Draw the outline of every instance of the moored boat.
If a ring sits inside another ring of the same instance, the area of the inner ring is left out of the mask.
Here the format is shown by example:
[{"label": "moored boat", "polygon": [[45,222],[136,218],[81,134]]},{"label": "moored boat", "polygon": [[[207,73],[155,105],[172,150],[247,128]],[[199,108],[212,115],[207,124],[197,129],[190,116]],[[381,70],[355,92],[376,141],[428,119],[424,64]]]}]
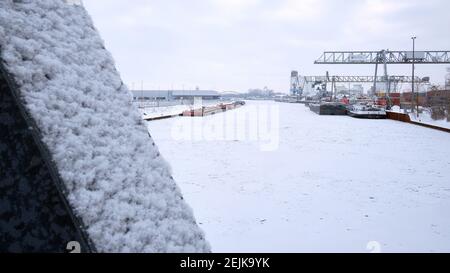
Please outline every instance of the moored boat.
[{"label": "moored boat", "polygon": [[347,114],[347,110],[346,105],[342,103],[332,102],[323,102],[321,103],[313,103],[309,104],[310,110],[320,115],[345,115]]},{"label": "moored boat", "polygon": [[348,110],[347,114],[352,117],[356,118],[367,119],[385,119],[387,118],[387,114],[385,109],[383,108],[373,106],[363,105],[353,105],[348,108]]}]

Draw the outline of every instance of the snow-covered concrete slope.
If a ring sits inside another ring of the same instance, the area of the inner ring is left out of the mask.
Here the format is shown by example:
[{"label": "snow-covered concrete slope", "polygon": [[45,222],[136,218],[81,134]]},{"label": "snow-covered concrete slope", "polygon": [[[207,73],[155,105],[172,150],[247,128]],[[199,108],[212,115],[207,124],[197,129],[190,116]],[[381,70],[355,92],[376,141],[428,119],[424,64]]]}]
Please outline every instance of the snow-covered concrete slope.
[{"label": "snow-covered concrete slope", "polygon": [[71,5],[62,0],[0,0],[0,34],[1,60],[19,88],[20,95],[32,118],[36,121],[45,144],[48,148],[69,193],[67,197],[76,214],[85,224],[88,233],[98,251],[107,252],[206,252],[211,250],[202,232],[196,224],[192,211],[184,201],[179,189],[171,177],[170,168],[162,158],[149,135],[137,109],[131,103],[132,97],[121,81],[112,57],[106,49],[83,6]]}]

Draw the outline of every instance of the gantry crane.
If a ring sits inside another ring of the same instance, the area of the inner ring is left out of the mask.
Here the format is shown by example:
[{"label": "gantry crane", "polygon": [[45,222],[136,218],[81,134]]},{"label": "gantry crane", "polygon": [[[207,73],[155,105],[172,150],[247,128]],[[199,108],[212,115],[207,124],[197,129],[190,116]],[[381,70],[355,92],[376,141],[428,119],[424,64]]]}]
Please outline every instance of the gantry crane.
[{"label": "gantry crane", "polygon": [[[387,99],[389,99],[391,84],[391,77],[388,76],[387,67],[388,64],[450,64],[450,51],[398,51],[382,50],[380,51],[330,51],[324,52],[320,58],[315,61],[315,64],[375,64],[375,75],[373,78],[373,84],[375,92],[378,79],[378,67],[381,63],[384,67],[384,77],[386,85]],[[415,78],[411,77],[413,83],[416,83]]]},{"label": "gantry crane", "polygon": [[396,51],[382,50],[380,51],[325,51],[320,58],[315,61],[315,64],[377,64],[381,63],[392,64],[410,64],[414,61],[417,64],[450,64],[450,51],[415,51],[414,53],[411,51]]},{"label": "gantry crane", "polygon": [[[296,71],[292,71],[291,76],[291,95],[296,96],[302,96],[304,89],[306,84],[311,83],[314,85],[318,85],[320,84],[325,86],[329,83],[331,83],[332,87],[333,94],[336,88],[335,84],[338,83],[378,83],[376,82],[393,84],[404,83],[413,83],[413,77],[409,76],[336,76],[330,76],[328,71],[325,76],[302,76]],[[421,77],[414,77],[414,82],[419,83],[428,83],[430,79],[429,77],[419,78]]]}]

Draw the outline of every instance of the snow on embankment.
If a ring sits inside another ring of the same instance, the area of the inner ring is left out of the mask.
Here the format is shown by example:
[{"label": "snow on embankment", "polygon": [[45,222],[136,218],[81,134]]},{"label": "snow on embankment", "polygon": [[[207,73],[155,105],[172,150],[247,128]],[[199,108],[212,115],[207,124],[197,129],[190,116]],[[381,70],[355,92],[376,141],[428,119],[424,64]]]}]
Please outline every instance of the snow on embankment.
[{"label": "snow on embankment", "polygon": [[0,35],[1,59],[19,87],[21,96],[28,110],[39,126],[44,142],[48,147],[69,192],[68,200],[87,228],[87,232],[98,250],[104,252],[209,252],[209,246],[196,223],[191,210],[185,203],[179,189],[171,177],[169,166],[160,156],[151,139],[137,109],[131,104],[131,95],[121,81],[111,56],[105,48],[84,7],[68,5],[64,0],[0,0]]}]

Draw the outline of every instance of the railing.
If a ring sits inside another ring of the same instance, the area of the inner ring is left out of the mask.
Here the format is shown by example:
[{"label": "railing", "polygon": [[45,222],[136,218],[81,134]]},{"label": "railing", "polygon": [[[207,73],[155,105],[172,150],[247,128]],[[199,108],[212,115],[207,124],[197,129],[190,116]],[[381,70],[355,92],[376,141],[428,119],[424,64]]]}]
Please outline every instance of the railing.
[{"label": "railing", "polygon": [[[375,76],[317,76],[304,76],[303,78],[305,82],[309,83],[322,82],[348,83],[372,83],[375,81]],[[378,76],[376,79],[377,82],[396,82],[407,83],[412,82],[413,77],[409,76],[390,76],[387,78],[383,76]],[[414,83],[425,83],[430,80],[427,78],[414,77]]]}]

